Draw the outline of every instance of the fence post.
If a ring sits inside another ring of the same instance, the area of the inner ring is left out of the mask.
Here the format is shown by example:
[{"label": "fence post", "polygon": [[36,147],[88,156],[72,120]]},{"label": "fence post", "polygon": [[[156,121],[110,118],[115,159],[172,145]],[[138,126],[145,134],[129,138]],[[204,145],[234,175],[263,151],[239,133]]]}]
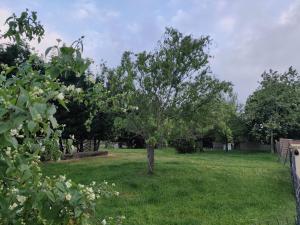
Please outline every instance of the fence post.
[{"label": "fence post", "polygon": [[296,202],[296,225],[300,225],[300,189],[299,178],[299,174],[297,174],[297,169],[299,170],[300,165],[299,163],[298,156],[300,159],[299,151],[300,150],[296,149],[290,147],[289,150],[290,161],[291,169],[291,173],[293,184],[294,191]]}]

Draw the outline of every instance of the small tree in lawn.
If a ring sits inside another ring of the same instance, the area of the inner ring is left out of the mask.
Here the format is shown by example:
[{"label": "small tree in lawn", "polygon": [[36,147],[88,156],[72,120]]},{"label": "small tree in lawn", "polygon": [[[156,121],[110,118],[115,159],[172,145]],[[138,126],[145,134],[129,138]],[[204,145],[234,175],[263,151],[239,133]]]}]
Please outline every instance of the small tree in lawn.
[{"label": "small tree in lawn", "polygon": [[127,107],[126,119],[122,121],[122,125],[131,131],[145,138],[147,147],[148,169],[149,174],[154,173],[154,149],[158,144],[162,144],[167,138],[172,127],[172,119],[177,112],[186,92],[187,87],[196,82],[196,77],[207,73],[209,56],[207,51],[210,40],[207,36],[196,39],[189,35],[186,36],[172,28],[167,28],[162,39],[158,44],[157,48],[152,52],[143,52],[135,54],[126,52],[123,56],[121,65],[117,70],[122,76],[122,80],[126,81],[126,88],[128,93],[126,101]]}]

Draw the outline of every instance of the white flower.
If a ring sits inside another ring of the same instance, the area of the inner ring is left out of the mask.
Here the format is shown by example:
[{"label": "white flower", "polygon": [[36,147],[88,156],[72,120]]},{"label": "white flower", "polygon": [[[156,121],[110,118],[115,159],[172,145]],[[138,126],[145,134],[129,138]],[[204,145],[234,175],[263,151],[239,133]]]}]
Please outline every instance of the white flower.
[{"label": "white flower", "polygon": [[69,188],[72,186],[71,180],[69,180],[65,183],[68,189]]},{"label": "white flower", "polygon": [[75,89],[75,85],[69,85],[67,88],[68,91],[74,91]]},{"label": "white flower", "polygon": [[64,94],[62,93],[60,93],[55,97],[59,100],[63,100],[64,98]]},{"label": "white flower", "polygon": [[91,83],[95,83],[95,80],[94,76],[90,75],[89,74],[88,79]]},{"label": "white flower", "polygon": [[72,194],[67,194],[65,197],[66,200],[69,201],[70,201],[72,196],[70,195]]},{"label": "white flower", "polygon": [[115,187],[115,183],[112,183],[112,186]]},{"label": "white flower", "polygon": [[74,135],[70,135],[70,137],[73,141],[75,138],[75,136]]},{"label": "white flower", "polygon": [[19,190],[15,188],[12,188],[11,191],[13,193],[17,193]]},{"label": "white flower", "polygon": [[37,87],[34,87],[33,90],[33,95],[37,95],[45,93],[44,92],[41,88]]},{"label": "white flower", "polygon": [[10,205],[9,208],[11,210],[15,209],[18,205],[15,203],[12,204],[14,205]]},{"label": "white flower", "polygon": [[11,148],[9,147],[8,146],[5,152],[7,156],[11,156]]},{"label": "white flower", "polygon": [[67,178],[63,175],[60,175],[59,177],[60,181],[65,181],[66,179]]},{"label": "white flower", "polygon": [[104,184],[107,185],[109,183],[106,181],[104,181]]},{"label": "white flower", "polygon": [[18,135],[18,130],[16,129],[11,129],[10,132],[11,135],[14,136]]},{"label": "white flower", "polygon": [[27,199],[27,197],[21,195],[17,195],[18,196],[16,196],[18,203],[19,201],[22,206]]},{"label": "white flower", "polygon": [[88,199],[92,201],[95,200],[96,197],[94,193],[90,193],[88,196]]},{"label": "white flower", "polygon": [[81,93],[82,91],[82,89],[81,88],[77,88],[74,90],[78,93]]},{"label": "white flower", "polygon": [[115,195],[118,196],[119,196],[119,192],[115,192]]},{"label": "white flower", "polygon": [[94,192],[92,188],[91,187],[87,187],[86,190],[88,193],[93,193]]},{"label": "white flower", "polygon": [[105,219],[103,219],[101,223],[104,225],[108,224],[107,223]]}]

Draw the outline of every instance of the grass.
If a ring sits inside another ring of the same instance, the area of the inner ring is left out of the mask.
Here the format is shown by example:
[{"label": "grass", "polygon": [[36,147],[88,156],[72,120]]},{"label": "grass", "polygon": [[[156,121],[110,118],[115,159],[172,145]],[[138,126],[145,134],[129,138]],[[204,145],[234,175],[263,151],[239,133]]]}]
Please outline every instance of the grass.
[{"label": "grass", "polygon": [[47,163],[43,165],[44,172],[49,175],[65,174],[70,178],[81,183],[88,183],[92,181],[100,182],[104,180],[116,183],[117,189],[120,193],[120,197],[100,201],[97,210],[98,217],[122,215],[126,216],[125,224],[136,225],[224,225],[263,224],[278,224],[276,220],[283,221],[287,218],[291,221],[295,214],[295,206],[289,169],[276,161],[276,157],[268,153],[216,152],[209,152],[183,155],[177,154],[172,150],[156,150],[155,175],[149,177],[146,170],[145,150],[112,150],[110,156],[89,158],[69,162]]}]

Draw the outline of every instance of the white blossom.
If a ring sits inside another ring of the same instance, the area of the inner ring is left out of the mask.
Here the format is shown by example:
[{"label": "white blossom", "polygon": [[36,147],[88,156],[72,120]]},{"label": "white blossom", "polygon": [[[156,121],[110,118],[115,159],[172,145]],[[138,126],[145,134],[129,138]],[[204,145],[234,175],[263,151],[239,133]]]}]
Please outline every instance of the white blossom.
[{"label": "white blossom", "polygon": [[18,134],[18,130],[16,129],[11,129],[10,132],[11,136],[17,136]]},{"label": "white blossom", "polygon": [[72,196],[70,196],[72,195],[68,193],[65,197],[66,200],[69,201],[70,201]]},{"label": "white blossom", "polygon": [[11,210],[15,209],[18,205],[15,203],[13,203],[13,204],[9,206],[10,211]]},{"label": "white blossom", "polygon": [[74,91],[75,89],[75,85],[69,85],[67,88],[68,91]]},{"label": "white blossom", "polygon": [[68,189],[69,188],[72,186],[71,180],[69,180],[65,183]]},{"label": "white blossom", "polygon": [[62,93],[60,93],[55,97],[59,100],[63,100],[64,98],[64,94]]},{"label": "white blossom", "polygon": [[104,225],[108,224],[107,223],[105,219],[103,219],[101,223]]},{"label": "white blossom", "polygon": [[95,83],[95,79],[93,75],[89,75],[88,78],[88,79],[91,83]]},{"label": "white blossom", "polygon": [[27,197],[21,195],[17,195],[18,196],[16,196],[18,203],[19,201],[22,206],[27,199]]},{"label": "white blossom", "polygon": [[75,92],[80,93],[82,92],[82,89],[81,88],[77,88],[76,87]]}]

